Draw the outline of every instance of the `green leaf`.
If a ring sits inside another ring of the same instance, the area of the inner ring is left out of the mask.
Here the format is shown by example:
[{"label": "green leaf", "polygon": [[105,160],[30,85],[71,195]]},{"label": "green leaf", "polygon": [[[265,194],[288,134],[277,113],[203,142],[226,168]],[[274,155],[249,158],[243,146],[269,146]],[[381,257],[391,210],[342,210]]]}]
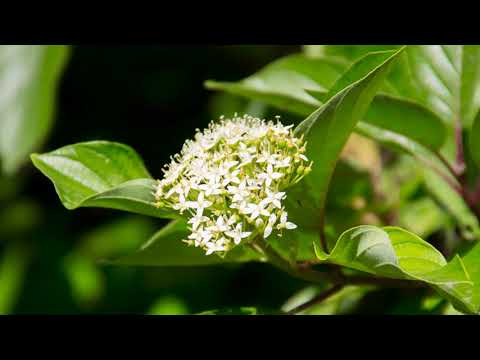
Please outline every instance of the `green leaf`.
[{"label": "green leaf", "polygon": [[[401,96],[407,96],[417,100],[432,110],[450,124],[458,120],[467,128],[471,126],[473,120],[480,107],[479,91],[480,83],[480,47],[476,45],[412,45],[407,47],[405,55],[407,65],[402,68],[403,76],[398,76],[394,83],[398,88]],[[407,81],[414,86],[404,86]]]},{"label": "green leaf", "polygon": [[157,209],[154,205],[154,198],[153,194],[155,182],[151,177],[138,154],[131,148],[122,144],[104,141],[92,141],[66,146],[51,152],[43,154],[32,154],[31,157],[34,164],[40,171],[52,181],[63,205],[68,209],[75,209],[79,207],[97,207],[117,209],[160,218],[172,218],[176,217],[175,213],[161,209]]},{"label": "green leaf", "polygon": [[345,67],[345,63],[334,59],[320,58],[310,58],[299,54],[282,58],[268,65],[257,73],[238,82],[226,82],[206,81],[205,86],[209,89],[226,91],[234,94],[251,98],[300,115],[306,115],[322,104],[316,98],[310,95],[308,91],[326,92],[333,84]]},{"label": "green leaf", "polygon": [[[312,171],[297,187],[298,191],[293,190],[289,192],[289,211],[302,226],[309,226],[306,222],[312,219],[302,214],[307,212],[316,214],[317,220],[324,209],[326,196],[331,177],[341,151],[354,128],[366,112],[377,91],[385,78],[392,63],[401,51],[393,52],[390,57],[365,77],[341,91],[297,126],[295,130],[295,136],[304,136],[307,142],[307,156],[313,163]],[[313,226],[318,226],[318,220],[312,222]]]},{"label": "green leaf", "polygon": [[463,48],[462,64],[461,83],[461,106],[460,104],[461,111],[460,118],[465,127],[470,127],[480,109],[480,46],[476,45],[464,45]]},{"label": "green leaf", "polygon": [[455,307],[464,312],[475,314],[478,310],[474,302],[472,302],[473,284],[461,258],[457,256],[448,263],[440,252],[431,245],[414,234],[400,228],[394,227],[379,228],[374,226],[364,225],[349,229],[341,235],[330,255],[323,252],[320,248],[316,247],[317,256],[321,260],[355,269],[383,277],[421,281],[428,284],[453,303]]},{"label": "green leaf", "polygon": [[317,48],[314,50],[317,52],[321,51],[325,56],[331,56],[340,57],[345,59],[349,61],[355,61],[368,54],[369,53],[382,51],[395,50],[400,48],[400,45],[316,45]]},{"label": "green leaf", "polygon": [[421,105],[409,100],[380,94],[375,97],[360,126],[364,124],[375,126],[380,129],[385,129],[392,132],[409,138],[428,148],[435,149],[439,149],[445,142],[447,135],[447,131],[445,126],[441,119],[432,112]]},{"label": "green leaf", "polygon": [[478,313],[480,310],[480,265],[479,267],[480,261],[480,244],[478,241],[469,252],[463,257],[463,261],[466,268],[469,274],[471,280],[473,281],[474,285],[472,302],[476,308]]},{"label": "green leaf", "polygon": [[[431,111],[419,104],[410,100],[385,94],[378,94],[372,102],[366,115],[362,120],[368,124],[406,136],[428,147],[435,149],[440,148],[445,141],[447,133],[445,125],[440,118]],[[329,99],[346,87],[364,77],[391,56],[392,51],[381,51],[367,54],[353,64],[335,83],[323,100]],[[396,94],[395,88],[386,80],[381,89]],[[393,67],[398,66],[396,63]]]},{"label": "green leaf", "polygon": [[326,97],[327,100],[331,98],[346,87],[355,82],[361,79],[367,75],[373,70],[382,64],[391,57],[393,51],[381,51],[379,52],[375,52],[369,53],[357,61],[352,64],[349,69],[342,74],[336,81],[334,85],[330,88]]},{"label": "green leaf", "polygon": [[425,185],[428,191],[433,197],[455,220],[458,224],[462,232],[462,236],[469,239],[480,238],[480,227],[478,219],[472,212],[461,196],[441,177],[436,173],[428,169],[424,169],[423,174],[425,181]]},{"label": "green leaf", "polygon": [[181,241],[187,238],[190,233],[187,227],[186,220],[180,219],[171,222],[159,231],[136,252],[108,262],[115,265],[148,266],[189,266],[208,265],[252,261],[262,261],[259,255],[251,250],[241,246],[235,247],[223,258],[215,254],[208,255],[201,249],[189,246]]},{"label": "green leaf", "polygon": [[470,152],[473,159],[480,168],[480,111],[479,111],[476,117],[469,134],[469,140]]},{"label": "green leaf", "polygon": [[419,161],[431,168],[434,168],[441,172],[446,176],[450,176],[448,170],[445,166],[439,159],[433,150],[425,146],[411,138],[406,136],[365,123],[359,123],[357,126],[357,131],[364,136],[374,139],[383,145],[393,150],[401,153],[405,153],[412,156]]},{"label": "green leaf", "polygon": [[[342,73],[345,68],[345,63],[339,63],[338,59],[330,57],[311,57],[304,55],[295,55],[280,59],[266,67],[257,73],[239,82],[221,82],[207,81],[206,85],[209,89],[226,91],[238,95],[261,101],[281,109],[300,115],[307,116],[339,91],[366,76],[391,55],[391,51],[383,51],[366,55],[351,66],[346,72]],[[359,124],[367,123],[405,135],[413,138],[426,146],[437,148],[443,144],[446,134],[445,126],[437,115],[421,105],[411,100],[385,95],[378,95],[373,101],[366,115]],[[393,95],[398,92],[392,90]]]},{"label": "green leaf", "polygon": [[55,45],[46,46],[36,45],[1,45],[0,50],[0,94],[1,98],[0,107],[0,159],[2,170],[9,174],[15,172],[28,158],[28,154],[43,143],[52,125],[54,116],[56,92],[61,73],[68,57],[68,47]]},{"label": "green leaf", "polygon": [[[448,123],[453,124],[455,120],[460,120],[465,128],[469,128],[480,107],[480,46],[476,45],[409,45],[399,61],[392,71],[388,79],[393,89],[392,93],[413,99],[427,107],[433,111]],[[383,46],[325,46],[324,51],[325,56],[332,55],[353,61],[360,56],[372,51],[389,49]]]}]

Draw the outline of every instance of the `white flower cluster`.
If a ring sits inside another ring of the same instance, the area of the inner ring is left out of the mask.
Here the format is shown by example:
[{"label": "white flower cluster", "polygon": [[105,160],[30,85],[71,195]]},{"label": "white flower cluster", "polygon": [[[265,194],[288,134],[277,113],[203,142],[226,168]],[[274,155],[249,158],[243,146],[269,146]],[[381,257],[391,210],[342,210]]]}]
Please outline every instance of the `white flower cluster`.
[{"label": "white flower cluster", "polygon": [[236,114],[231,120],[221,117],[219,122],[210,124],[202,133],[198,129],[194,140],[187,140],[180,153],[171,158],[171,163],[165,166],[163,179],[159,181],[155,193],[157,207],[169,207],[187,215],[191,233],[185,241],[190,245],[203,248],[208,255],[214,252],[224,253],[236,245],[250,241],[259,235],[266,239],[275,229],[281,237],[282,229],[295,229],[296,225],[288,221],[288,215],[282,203],[286,196],[285,189],[301,180],[312,168],[304,154],[306,145],[302,138],[293,137],[292,126],[284,126],[279,122],[266,121],[246,115],[239,118]]}]

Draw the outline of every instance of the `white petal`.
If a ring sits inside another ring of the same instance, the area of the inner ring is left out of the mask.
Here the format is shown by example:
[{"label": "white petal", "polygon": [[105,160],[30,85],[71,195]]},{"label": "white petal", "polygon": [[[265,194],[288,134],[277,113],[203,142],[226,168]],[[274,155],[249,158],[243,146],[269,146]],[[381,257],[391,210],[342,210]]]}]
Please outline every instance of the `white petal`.
[{"label": "white petal", "polygon": [[269,223],[269,226],[268,224],[264,231],[263,237],[266,238],[272,233],[272,227]]},{"label": "white petal", "polygon": [[249,236],[251,236],[249,235],[253,232],[244,232],[240,234],[241,238],[245,238]]},{"label": "white petal", "polygon": [[289,222],[286,222],[285,226],[287,230],[288,229],[293,229],[297,228],[297,225],[293,223]]}]

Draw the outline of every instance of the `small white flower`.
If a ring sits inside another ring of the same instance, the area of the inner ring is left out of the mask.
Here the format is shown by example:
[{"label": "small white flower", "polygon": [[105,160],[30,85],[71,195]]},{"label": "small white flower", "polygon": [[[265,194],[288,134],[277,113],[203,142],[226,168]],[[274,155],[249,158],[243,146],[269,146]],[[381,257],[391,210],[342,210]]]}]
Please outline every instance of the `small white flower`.
[{"label": "small white flower", "polygon": [[179,210],[181,214],[186,210],[190,208],[194,208],[197,206],[195,202],[190,201],[186,201],[186,200],[183,194],[182,194],[180,195],[179,196],[178,201],[177,203],[173,205],[173,209],[178,210]]},{"label": "small white flower", "polygon": [[209,218],[205,216],[203,216],[203,209],[198,209],[202,211],[197,211],[196,215],[192,217],[188,220],[188,223],[192,225],[192,230],[195,231],[200,225],[209,220]]},{"label": "small white flower", "polygon": [[240,168],[252,163],[252,162],[256,155],[253,155],[247,152],[241,152],[237,155],[240,157],[241,161],[241,162],[238,166],[238,168]]},{"label": "small white flower", "polygon": [[221,183],[217,182],[215,178],[210,178],[210,179],[207,184],[202,184],[198,186],[199,189],[204,191],[205,196],[218,195],[222,193],[223,189],[223,187]]},{"label": "small white flower", "polygon": [[278,179],[284,175],[283,173],[276,172],[273,170],[273,166],[270,164],[269,163],[266,170],[267,171],[258,175],[258,178],[263,179],[265,182],[267,187],[269,187],[273,181]]},{"label": "small white flower", "polygon": [[276,160],[278,156],[277,154],[271,154],[270,152],[266,151],[257,157],[256,162],[259,163],[268,163],[273,165],[274,164],[278,161]]},{"label": "small white flower", "polygon": [[276,215],[275,214],[271,214],[268,221],[267,225],[265,228],[264,233],[263,235],[264,239],[268,238],[272,232],[276,219]]},{"label": "small white flower", "polygon": [[231,183],[233,183],[240,184],[241,182],[238,176],[240,172],[239,170],[235,170],[224,175],[224,177],[222,182],[221,184],[223,188]]},{"label": "small white flower", "polygon": [[197,201],[193,202],[190,203],[192,203],[191,207],[197,209],[197,212],[200,213],[206,208],[207,208],[213,204],[212,202],[204,199],[204,193],[202,192],[200,192],[198,196]]},{"label": "small white flower", "polygon": [[241,201],[233,203],[230,205],[230,209],[234,209],[239,210],[237,211],[242,214],[246,213],[244,212],[247,207],[248,203],[244,200]]},{"label": "small white flower", "polygon": [[247,189],[250,191],[257,191],[261,189],[262,187],[262,182],[255,179],[250,179],[250,178],[245,182],[248,184]]},{"label": "small white flower", "polygon": [[246,181],[242,181],[238,186],[228,186],[227,189],[229,193],[233,196],[232,200],[235,202],[240,202],[245,201],[245,200],[250,194],[251,193],[247,190]]},{"label": "small white flower", "polygon": [[267,196],[260,202],[262,203],[264,207],[269,204],[271,203],[276,207],[280,209],[282,207],[281,204],[281,200],[283,200],[286,196],[285,197],[285,192],[278,192],[276,193],[267,188],[266,190],[266,194]]},{"label": "small white flower", "polygon": [[287,157],[283,159],[275,162],[275,167],[278,168],[289,167],[290,165],[291,158],[289,157]]},{"label": "small white flower", "polygon": [[248,203],[244,209],[242,209],[244,214],[251,214],[250,216],[250,220],[254,220],[259,216],[261,215],[266,216],[270,216],[270,212],[265,209],[266,204],[258,203],[260,204]]},{"label": "small white flower", "polygon": [[287,219],[287,212],[283,211],[280,218],[280,222],[277,226],[277,230],[278,228],[279,230],[284,228],[288,229],[288,230],[297,228],[297,225],[291,222],[288,222]]},{"label": "small white flower", "polygon": [[206,243],[212,238],[212,234],[208,231],[201,228],[195,231],[194,231],[190,234],[188,238],[194,240],[194,245],[197,247],[201,246]]},{"label": "small white flower", "polygon": [[247,238],[251,233],[252,232],[242,232],[242,224],[237,224],[237,225],[234,230],[226,231],[225,234],[230,237],[233,238],[235,244],[237,245],[241,242],[243,238]]},{"label": "small white flower", "polygon": [[206,255],[209,255],[213,253],[214,252],[220,252],[225,250],[225,240],[223,237],[215,242],[210,242],[206,244],[207,252],[206,250]]},{"label": "small white flower", "polygon": [[216,221],[215,224],[208,228],[211,231],[215,232],[222,233],[229,230],[228,222],[227,224],[222,216],[219,216]]},{"label": "small white flower", "polygon": [[257,151],[256,147],[253,146],[249,147],[244,143],[242,141],[239,145],[239,148],[240,152],[244,153],[255,154]]}]

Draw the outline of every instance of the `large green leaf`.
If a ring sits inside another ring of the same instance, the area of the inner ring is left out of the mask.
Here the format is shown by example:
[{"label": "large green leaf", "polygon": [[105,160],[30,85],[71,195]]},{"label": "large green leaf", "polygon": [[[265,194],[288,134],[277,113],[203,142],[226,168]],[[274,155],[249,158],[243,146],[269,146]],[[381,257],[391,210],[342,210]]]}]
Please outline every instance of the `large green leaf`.
[{"label": "large green leaf", "polygon": [[456,255],[448,264],[443,255],[432,246],[414,234],[400,228],[394,227],[379,228],[374,226],[364,225],[349,229],[341,235],[330,255],[325,253],[320,248],[316,247],[317,256],[321,260],[355,269],[383,277],[399,279],[405,279],[425,282],[430,285],[450,301],[461,311],[469,313],[478,313],[478,308],[472,299],[473,293],[473,283],[469,274],[465,269],[462,259]]},{"label": "large green leaf", "polygon": [[68,46],[17,45],[13,46],[3,44],[0,49],[0,159],[2,170],[8,173],[12,173],[28,159],[28,154],[42,143],[47,135],[52,124],[54,115],[56,92],[60,76],[68,55]]},{"label": "large green leaf", "polygon": [[[294,189],[290,193],[289,207],[295,219],[305,226],[313,225],[318,227],[318,221],[324,209],[326,196],[330,180],[340,153],[354,128],[366,112],[377,91],[385,78],[392,63],[401,51],[392,53],[388,58],[364,78],[352,84],[333,97],[323,106],[314,112],[295,128],[295,136],[304,136],[308,143],[307,150],[307,157],[313,161],[312,172]],[[305,213],[312,213],[317,214],[317,220],[310,223],[311,217],[306,216]]]},{"label": "large green leaf", "polygon": [[[378,94],[374,99],[368,111],[363,120],[363,122],[410,138],[425,146],[437,149],[441,147],[445,141],[447,133],[445,126],[441,119],[432,112],[421,105],[408,99],[398,97],[385,94]],[[391,51],[382,51],[367,54],[352,64],[350,68],[338,79],[329,91],[324,97],[324,100],[328,100],[351,83],[355,82],[364,77],[383,62],[391,55]],[[381,90],[394,94],[398,93],[394,86],[387,81],[382,84]],[[393,67],[398,67],[398,60]],[[403,56],[403,52],[399,56]]]},{"label": "large green leaf", "polygon": [[210,265],[235,262],[258,261],[264,261],[255,251],[240,246],[233,249],[223,258],[215,254],[208,255],[201,249],[189,246],[181,241],[187,238],[190,233],[187,227],[186,221],[182,219],[178,219],[171,222],[159,231],[147,242],[142,246],[140,250],[128,255],[108,262],[117,265],[146,266],[187,266]]},{"label": "large green leaf", "polygon": [[[206,85],[209,89],[226,91],[238,95],[261,101],[287,111],[297,114],[307,116],[334,95],[346,87],[366,76],[393,53],[385,51],[365,55],[355,63],[346,71],[342,72],[345,68],[345,63],[338,63],[338,59],[329,57],[308,58],[308,56],[294,55],[276,61],[252,76],[238,82],[223,82],[207,81]],[[359,124],[368,123],[375,126],[409,136],[426,146],[437,148],[443,144],[446,133],[445,128],[438,116],[421,105],[411,100],[385,95],[379,95],[373,101],[366,115]],[[390,85],[384,85],[393,94],[399,93]]]},{"label": "large green leaf", "polygon": [[337,60],[324,58],[312,59],[302,55],[292,55],[280,59],[268,65],[257,73],[238,82],[223,82],[209,81],[205,82],[206,87],[213,90],[221,90],[262,101],[270,105],[302,115],[308,114],[322,104],[307,92],[312,91],[323,93],[328,91],[345,67],[345,63]]},{"label": "large green leaf", "polygon": [[[381,51],[379,52],[375,52],[369,53],[364,56],[356,61],[338,78],[333,86],[329,90],[325,97],[327,101],[328,100],[346,87],[364,77],[374,69],[379,66],[387,60],[391,55],[393,51]],[[386,84],[382,84],[382,88],[384,88]]]},{"label": "large green leaf", "polygon": [[471,125],[474,117],[480,108],[479,89],[480,83],[479,79],[480,73],[480,47],[475,45],[417,45],[408,47],[407,52],[411,75],[416,81],[423,93],[424,103],[450,123],[459,120],[467,127]]},{"label": "large green leaf", "polygon": [[31,158],[36,167],[53,182],[58,195],[64,206],[68,209],[75,209],[79,207],[99,207],[117,209],[151,216],[172,218],[176,217],[175,213],[162,209],[157,209],[154,204],[154,198],[153,194],[155,182],[151,177],[138,154],[128,146],[118,143],[103,141],[92,141],[66,146],[51,152],[43,154],[32,154]]},{"label": "large green leaf", "polygon": [[[392,71],[388,79],[393,88],[392,92],[398,95],[414,99],[426,106],[443,118],[446,122],[451,124],[459,119],[466,128],[470,127],[476,114],[480,108],[480,46],[476,45],[409,45],[399,61]],[[326,56],[331,55],[353,61],[368,52],[389,49],[389,46],[348,46],[325,46],[323,52]]]}]

